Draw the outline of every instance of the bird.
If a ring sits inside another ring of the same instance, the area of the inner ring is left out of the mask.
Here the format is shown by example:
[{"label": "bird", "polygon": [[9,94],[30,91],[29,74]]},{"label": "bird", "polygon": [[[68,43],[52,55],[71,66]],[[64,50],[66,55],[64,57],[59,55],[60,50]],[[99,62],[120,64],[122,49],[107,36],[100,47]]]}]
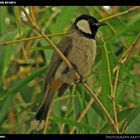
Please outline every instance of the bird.
[{"label": "bird", "polygon": [[[49,110],[53,100],[55,93],[58,93],[59,96],[62,96],[66,90],[67,89],[68,89],[70,85],[79,83],[82,79],[86,79],[86,78],[91,71],[92,70],[92,66],[94,63],[96,55],[96,35],[98,30],[100,26],[108,25],[104,22],[99,22],[95,17],[88,15],[84,14],[77,17],[64,38],[65,39],[62,39],[58,45],[59,50],[63,53],[64,56],[68,59],[72,66],[72,68],[69,68],[55,51],[52,55],[50,64],[49,64],[44,86],[44,95],[42,101],[33,121],[32,122],[32,128],[38,130],[42,129],[45,125],[45,121],[48,115]],[[78,82],[75,72],[78,72],[80,76],[80,80]]]}]

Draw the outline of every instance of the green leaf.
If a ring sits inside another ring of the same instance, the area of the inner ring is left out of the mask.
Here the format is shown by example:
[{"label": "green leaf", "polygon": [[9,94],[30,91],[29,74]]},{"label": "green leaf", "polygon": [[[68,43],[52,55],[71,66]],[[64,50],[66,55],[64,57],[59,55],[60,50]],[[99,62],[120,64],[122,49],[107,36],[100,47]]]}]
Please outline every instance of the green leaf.
[{"label": "green leaf", "polygon": [[13,53],[15,49],[14,47],[8,46],[4,47],[6,46],[2,46],[1,45],[0,50],[2,54],[1,56],[0,54],[0,68],[1,66],[0,71],[0,86],[4,85],[3,84],[3,81],[9,68],[10,62],[11,64],[11,60],[13,57],[14,53]]},{"label": "green leaf", "polygon": [[[127,128],[126,133],[131,134],[140,134],[140,111],[133,119],[132,121]],[[133,115],[132,114],[132,116],[133,116]]]},{"label": "green leaf", "polygon": [[[111,56],[109,52],[108,54],[109,50],[109,47],[111,46],[108,46],[108,50],[105,50],[105,47],[102,48],[102,59],[101,57],[102,61],[101,68],[102,69],[101,78],[102,94],[101,99],[103,104],[108,111],[111,109],[111,106],[109,97],[111,93],[111,89],[110,80],[111,80],[113,79],[109,75],[109,71],[110,71],[110,75],[112,71],[112,69]],[[105,43],[104,45],[106,45]],[[107,57],[108,55],[108,59]]]},{"label": "green leaf", "polygon": [[2,124],[5,117],[8,111],[8,107],[9,107],[11,103],[13,98],[18,91],[25,85],[27,84],[34,79],[39,76],[46,71],[47,67],[48,66],[46,66],[42,68],[33,73],[27,77],[21,80],[19,80],[19,82],[14,86],[10,88],[9,89],[7,93],[5,93],[4,97],[4,101],[2,107],[1,106],[0,119],[0,125]]},{"label": "green leaf", "polygon": [[30,48],[27,50],[38,51],[48,49],[52,49],[52,47],[44,46],[36,48]]},{"label": "green leaf", "polygon": [[110,128],[110,124],[109,126],[106,122],[101,128],[99,131],[99,134],[103,134],[107,133]]},{"label": "green leaf", "polygon": [[[8,47],[2,46],[0,46],[0,89],[4,88],[3,87],[3,81],[6,75],[8,68],[9,68],[9,64],[10,64],[13,53],[13,48],[9,46],[10,47],[6,46]],[[0,9],[0,13],[2,13],[0,17],[0,22],[1,20],[0,25],[0,37],[1,35],[0,41],[5,39],[5,40],[8,38],[5,38],[5,34],[6,36],[8,32],[7,31],[7,26],[8,26],[5,21],[6,18],[10,18],[8,15],[8,9],[5,7],[1,7]]]},{"label": "green leaf", "polygon": [[[128,127],[131,123],[134,124],[132,123],[136,118],[138,115],[140,118],[140,103],[136,108],[132,110],[126,118],[127,123]],[[140,127],[139,126],[139,128],[140,128]]]},{"label": "green leaf", "polygon": [[140,56],[136,55],[133,55],[130,57],[136,61],[140,62]]},{"label": "green leaf", "polygon": [[62,32],[64,28],[65,27],[69,24],[67,23],[70,23],[70,19],[72,18],[75,13],[77,9],[77,6],[66,6],[62,7],[62,10],[58,17],[57,16],[56,21],[50,28],[50,30],[53,32]]},{"label": "green leaf", "polygon": [[130,108],[126,109],[118,113],[118,120],[119,122],[127,117],[129,114],[134,108]]},{"label": "green leaf", "polygon": [[1,16],[0,17],[0,22],[1,20],[0,25],[0,36],[3,36],[4,33],[6,33],[7,29],[6,25],[7,26],[6,22],[5,24],[5,19],[8,15],[8,9],[5,7],[1,6],[0,9]]},{"label": "green leaf", "polygon": [[136,29],[134,28],[139,27],[138,24],[139,26],[140,18],[140,14],[137,14],[134,19],[133,17],[130,21],[131,22],[129,22],[126,24],[124,26],[121,31],[120,29],[119,32],[115,35],[109,40],[107,42],[109,43],[117,39],[122,35],[126,33],[127,34],[129,30],[130,32],[130,29]]},{"label": "green leaf", "polygon": [[75,126],[85,129],[89,130],[93,130],[94,129],[90,126],[86,124],[73,121],[66,119],[61,118],[54,116],[49,116],[49,119],[54,121],[67,124],[71,126]]},{"label": "green leaf", "polygon": [[14,10],[16,18],[16,22],[18,29],[20,37],[21,35],[22,37],[22,25],[20,17],[20,11],[19,7],[15,6],[14,5]]}]

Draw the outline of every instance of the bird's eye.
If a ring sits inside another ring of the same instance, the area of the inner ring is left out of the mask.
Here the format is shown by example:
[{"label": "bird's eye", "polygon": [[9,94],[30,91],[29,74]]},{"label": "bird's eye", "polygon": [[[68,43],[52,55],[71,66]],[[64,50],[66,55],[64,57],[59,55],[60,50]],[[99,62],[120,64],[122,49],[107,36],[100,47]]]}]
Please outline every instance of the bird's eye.
[{"label": "bird's eye", "polygon": [[96,26],[97,23],[93,20],[91,19],[90,18],[88,22],[90,22],[88,23],[94,26]]}]

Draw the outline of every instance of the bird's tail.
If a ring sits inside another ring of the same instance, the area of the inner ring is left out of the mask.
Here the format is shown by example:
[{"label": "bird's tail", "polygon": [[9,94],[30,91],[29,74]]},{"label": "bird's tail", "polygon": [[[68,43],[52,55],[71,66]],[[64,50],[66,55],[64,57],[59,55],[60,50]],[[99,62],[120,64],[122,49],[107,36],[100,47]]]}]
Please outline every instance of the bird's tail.
[{"label": "bird's tail", "polygon": [[38,111],[35,117],[35,118],[31,123],[31,129],[41,130],[45,125],[45,121],[46,121],[49,110],[54,96],[56,91],[59,91],[57,90],[61,87],[62,83],[58,81],[52,80],[54,81],[50,83],[52,84],[48,84],[45,92],[44,97],[42,101]]},{"label": "bird's tail", "polygon": [[34,129],[39,130],[43,129],[43,128],[45,125],[46,119],[51,105],[54,95],[55,94],[51,92],[50,89],[47,89],[45,92],[45,97],[43,99],[43,101],[42,101],[38,111],[36,114],[35,118],[31,123],[31,128]]},{"label": "bird's tail", "polygon": [[54,93],[53,94],[50,90],[45,92],[45,96],[43,100],[37,113],[35,117],[35,119],[40,121],[41,122],[43,120],[45,120],[48,114],[51,104],[53,99]]}]

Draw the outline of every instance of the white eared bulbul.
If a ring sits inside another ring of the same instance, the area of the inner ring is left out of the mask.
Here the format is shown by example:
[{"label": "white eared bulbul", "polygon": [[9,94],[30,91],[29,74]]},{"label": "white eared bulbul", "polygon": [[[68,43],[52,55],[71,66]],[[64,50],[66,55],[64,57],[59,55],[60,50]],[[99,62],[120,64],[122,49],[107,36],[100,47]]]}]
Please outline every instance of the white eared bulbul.
[{"label": "white eared bulbul", "polygon": [[103,26],[107,24],[103,22],[98,22],[98,20],[91,16],[87,15],[80,15],[75,21],[65,37],[58,45],[58,46],[60,50],[68,60],[69,60],[73,67],[74,68],[70,69],[67,66],[59,56],[56,52],[53,53],[50,64],[48,67],[48,69],[45,84],[45,88],[44,97],[42,101],[38,111],[33,122],[32,121],[34,129],[36,127],[38,130],[43,128],[45,124],[45,121],[47,117],[52,101],[55,92],[58,92],[58,95],[62,95],[67,88],[72,84],[76,82],[77,78],[75,74],[75,70],[79,73],[82,78],[86,79],[86,77],[91,71],[92,66],[94,63],[95,58],[96,54],[96,43],[95,38],[97,31],[100,26]]}]

